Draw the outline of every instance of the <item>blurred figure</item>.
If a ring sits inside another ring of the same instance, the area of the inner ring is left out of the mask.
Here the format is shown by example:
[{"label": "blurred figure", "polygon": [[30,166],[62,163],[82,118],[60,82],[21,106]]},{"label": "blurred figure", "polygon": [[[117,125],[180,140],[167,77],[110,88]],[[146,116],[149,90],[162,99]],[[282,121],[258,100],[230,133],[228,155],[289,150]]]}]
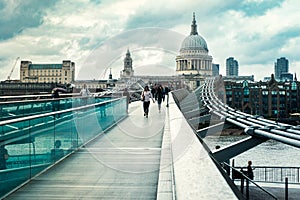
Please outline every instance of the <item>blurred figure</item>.
[{"label": "blurred figure", "polygon": [[52,98],[59,98],[60,96],[59,97],[59,92],[55,87],[52,91],[52,95],[51,93]]},{"label": "blurred figure", "polygon": [[123,96],[127,97],[126,98],[126,110],[128,114],[128,109],[130,101],[130,93],[129,93],[127,88],[125,88],[123,92]]},{"label": "blurred figure", "polygon": [[87,87],[86,88],[86,84],[84,84],[82,89],[81,89],[80,94],[82,97],[81,101],[82,99],[82,104],[85,105],[87,104],[88,98],[91,94]]},{"label": "blurred figure", "polygon": [[155,97],[156,92],[157,88],[156,84],[153,84],[155,85],[151,87],[151,91],[152,97]]},{"label": "blurred figure", "polygon": [[166,101],[166,107],[169,107],[169,94],[170,88],[169,90],[168,86],[165,86],[164,90],[164,94],[165,94],[167,98]]},{"label": "blurred figure", "polygon": [[6,161],[8,160],[9,156],[7,149],[3,146],[5,145],[1,145],[0,148],[0,170],[6,169],[7,168],[6,165]]},{"label": "blurred figure", "polygon": [[86,88],[86,84],[84,84],[82,90],[81,88],[80,95],[83,97],[87,97],[91,95],[91,94],[87,87]]},{"label": "blurred figure", "polygon": [[161,104],[164,99],[164,94],[163,87],[160,85],[159,85],[156,91],[155,99],[157,100],[159,113],[161,112]]},{"label": "blurred figure", "polygon": [[57,160],[58,160],[64,156],[64,152],[63,149],[60,149],[61,145],[61,141],[60,140],[56,140],[54,144],[54,149],[51,149],[51,159],[53,162]]}]

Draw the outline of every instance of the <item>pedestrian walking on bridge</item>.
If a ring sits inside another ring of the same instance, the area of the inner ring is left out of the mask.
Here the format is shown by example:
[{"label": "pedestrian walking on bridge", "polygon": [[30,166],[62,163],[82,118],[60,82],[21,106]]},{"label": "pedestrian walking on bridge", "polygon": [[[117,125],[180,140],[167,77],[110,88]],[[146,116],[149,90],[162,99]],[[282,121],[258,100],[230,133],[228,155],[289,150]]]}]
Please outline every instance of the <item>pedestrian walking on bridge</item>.
[{"label": "pedestrian walking on bridge", "polygon": [[155,102],[155,101],[150,91],[148,86],[145,86],[144,90],[141,95],[141,98],[143,102],[144,115],[147,119],[148,118],[149,110],[150,102],[151,98],[154,104]]}]

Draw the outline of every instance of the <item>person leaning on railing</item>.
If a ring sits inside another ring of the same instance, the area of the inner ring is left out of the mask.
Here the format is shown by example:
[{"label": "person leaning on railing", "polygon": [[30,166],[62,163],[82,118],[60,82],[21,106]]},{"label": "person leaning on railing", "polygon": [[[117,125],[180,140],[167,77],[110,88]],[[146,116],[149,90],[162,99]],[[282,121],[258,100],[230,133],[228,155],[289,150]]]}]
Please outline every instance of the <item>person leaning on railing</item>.
[{"label": "person leaning on railing", "polygon": [[254,177],[253,173],[253,170],[251,164],[252,166],[252,161],[248,161],[247,172],[247,174],[245,174],[249,177],[247,178],[250,178],[252,181]]}]

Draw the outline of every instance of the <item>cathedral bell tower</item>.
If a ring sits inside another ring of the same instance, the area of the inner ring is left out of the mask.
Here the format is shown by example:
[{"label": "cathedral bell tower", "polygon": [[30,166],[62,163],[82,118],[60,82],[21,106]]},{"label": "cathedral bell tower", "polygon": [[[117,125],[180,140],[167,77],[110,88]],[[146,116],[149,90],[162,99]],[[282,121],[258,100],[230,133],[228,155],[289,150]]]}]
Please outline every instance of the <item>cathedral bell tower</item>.
[{"label": "cathedral bell tower", "polygon": [[126,57],[124,59],[124,68],[121,72],[121,78],[128,78],[133,76],[134,75],[134,71],[132,67],[132,60],[131,55],[129,51],[129,50],[128,48],[126,55]]}]

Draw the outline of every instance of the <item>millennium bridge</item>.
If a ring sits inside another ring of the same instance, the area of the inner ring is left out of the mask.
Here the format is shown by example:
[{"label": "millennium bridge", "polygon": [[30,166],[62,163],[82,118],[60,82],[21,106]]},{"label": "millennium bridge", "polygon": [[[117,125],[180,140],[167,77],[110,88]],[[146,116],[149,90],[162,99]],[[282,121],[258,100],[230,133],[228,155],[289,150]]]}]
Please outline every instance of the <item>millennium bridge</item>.
[{"label": "millennium bridge", "polygon": [[[126,97],[116,91],[109,95],[105,94],[91,98],[84,98],[77,96],[67,96],[57,99],[40,98],[23,100],[5,101],[0,104],[1,119],[0,124],[0,153],[8,152],[9,158],[1,160],[0,179],[0,199],[162,199],[280,199],[281,197],[257,185],[256,180],[251,180],[228,162],[230,159],[270,139],[300,148],[300,127],[276,122],[241,112],[229,107],[218,99],[213,78],[207,78],[204,84],[192,92],[185,89],[174,90],[168,94],[168,104],[159,112],[156,104],[151,104],[149,118],[143,117],[142,103],[139,99],[140,90],[130,91],[132,99],[128,109]],[[217,149],[209,149],[203,139],[208,135],[218,133],[223,129],[233,125],[243,130],[248,137],[231,145]],[[299,167],[293,172],[285,173],[289,180],[299,184]],[[246,190],[242,187],[245,181]]]}]

